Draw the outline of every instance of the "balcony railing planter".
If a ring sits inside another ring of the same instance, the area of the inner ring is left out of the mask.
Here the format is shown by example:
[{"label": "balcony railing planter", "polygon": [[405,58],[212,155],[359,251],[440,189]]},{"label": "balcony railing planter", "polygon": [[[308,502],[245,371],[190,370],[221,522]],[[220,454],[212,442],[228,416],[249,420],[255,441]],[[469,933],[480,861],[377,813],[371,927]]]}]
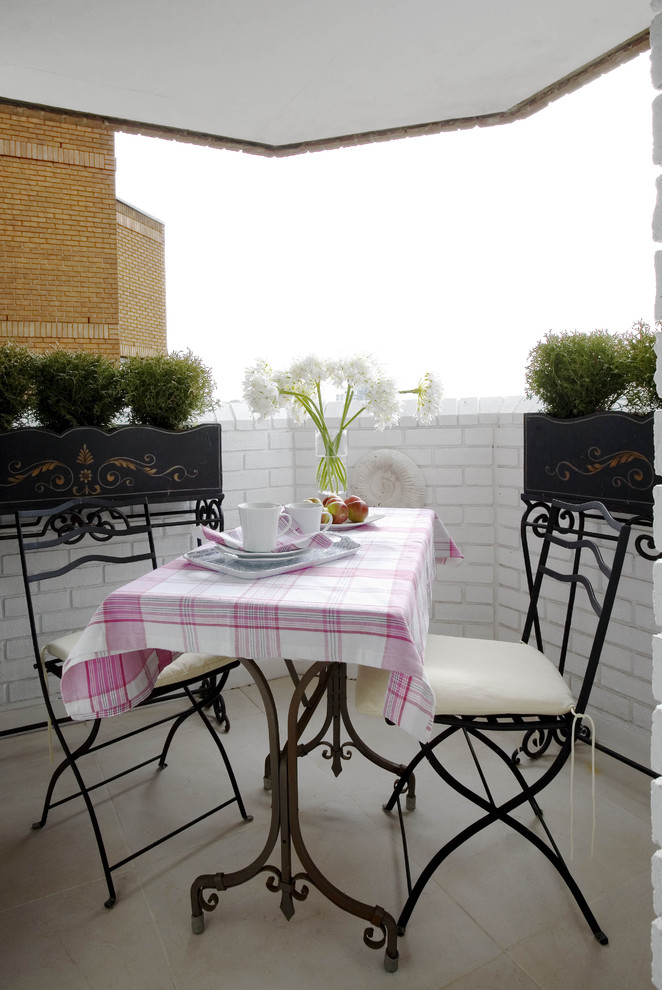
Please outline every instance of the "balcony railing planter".
[{"label": "balcony railing planter", "polygon": [[71,498],[93,496],[117,501],[145,494],[151,502],[169,502],[204,499],[222,500],[222,469],[221,424],[209,423],[178,431],[143,425],[124,426],[108,430],[91,427],[75,427],[60,433],[40,428],[20,428],[0,433],[0,512],[51,505]]},{"label": "balcony railing planter", "polygon": [[607,331],[549,333],[530,351],[526,374],[527,396],[539,398],[543,412],[524,414],[524,493],[531,497],[560,497],[572,501],[598,499],[614,511],[651,516],[656,478],[654,468],[653,410],[661,404],[655,386],[655,334],[643,320],[638,320],[628,333],[614,334]]},{"label": "balcony railing planter", "polygon": [[[222,496],[221,424],[192,425],[214,405],[212,372],[191,351],[130,358],[122,365],[98,352],[74,351],[56,347],[40,355],[11,343],[0,348],[0,430],[0,487],[0,511],[15,507],[38,508],[76,497],[99,497],[116,500],[146,495],[152,503],[214,498],[219,506]],[[118,426],[125,416],[131,425]]]},{"label": "balcony railing planter", "polygon": [[556,418],[544,413],[524,413],[524,493],[531,497],[542,498],[560,497],[572,501],[599,499],[611,510],[651,516],[654,487],[657,481],[654,469],[653,413],[643,416],[609,410],[571,419]]}]

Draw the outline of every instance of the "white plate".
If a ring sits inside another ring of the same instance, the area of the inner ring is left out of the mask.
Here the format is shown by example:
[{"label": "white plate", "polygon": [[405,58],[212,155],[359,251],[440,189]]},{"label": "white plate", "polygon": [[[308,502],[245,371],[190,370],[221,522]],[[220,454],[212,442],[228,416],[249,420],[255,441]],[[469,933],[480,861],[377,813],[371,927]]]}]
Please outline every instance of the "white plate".
[{"label": "white plate", "polygon": [[287,560],[300,555],[306,551],[309,547],[298,548],[288,551],[256,552],[233,548],[219,544],[215,544],[216,548],[229,555],[242,559],[265,560]]},{"label": "white plate", "polygon": [[[343,536],[327,548],[306,548],[302,552],[302,556],[287,560],[281,559],[290,555],[273,553],[260,557],[256,554],[248,554],[240,559],[221,550],[219,545],[202,547],[188,552],[184,555],[191,564],[242,579],[253,580],[325,564],[355,553],[360,550],[360,545],[347,536]],[[294,551],[290,556],[296,556]]]},{"label": "white plate", "polygon": [[359,527],[365,526],[384,518],[386,514],[384,513],[372,513],[363,522],[347,522],[340,524],[332,524],[327,531],[328,535],[336,531],[349,530]]}]

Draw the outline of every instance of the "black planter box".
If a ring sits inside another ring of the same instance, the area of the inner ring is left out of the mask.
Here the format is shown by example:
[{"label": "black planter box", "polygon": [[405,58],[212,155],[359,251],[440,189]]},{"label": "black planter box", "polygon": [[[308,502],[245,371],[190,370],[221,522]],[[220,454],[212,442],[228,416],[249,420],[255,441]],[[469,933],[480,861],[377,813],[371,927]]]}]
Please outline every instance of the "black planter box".
[{"label": "black planter box", "polygon": [[611,510],[651,515],[654,485],[660,482],[654,471],[654,414],[639,416],[618,412],[604,412],[574,419],[558,419],[542,413],[524,413],[524,493],[531,497],[543,498],[558,497],[573,501],[600,500]]},{"label": "black planter box", "polygon": [[44,429],[21,429],[0,433],[0,512],[49,506],[81,496],[117,501],[135,496],[147,496],[150,502],[169,502],[222,497],[221,424],[208,424],[176,432],[145,426],[129,426],[106,432],[92,427],[76,427],[60,435]]}]

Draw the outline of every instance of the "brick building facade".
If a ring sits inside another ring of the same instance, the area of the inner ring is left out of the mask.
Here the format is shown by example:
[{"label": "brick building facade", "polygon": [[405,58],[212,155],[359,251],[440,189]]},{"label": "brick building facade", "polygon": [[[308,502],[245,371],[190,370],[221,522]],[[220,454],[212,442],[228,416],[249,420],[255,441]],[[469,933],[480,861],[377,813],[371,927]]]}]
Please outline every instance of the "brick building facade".
[{"label": "brick building facade", "polygon": [[96,120],[16,107],[0,107],[0,341],[9,338],[41,351],[58,341],[62,347],[100,351],[113,358],[166,351],[164,236],[162,223],[115,199],[114,133],[110,126]]},{"label": "brick building facade", "polygon": [[164,256],[164,227],[161,222],[129,205],[117,200],[116,205],[118,285],[119,337],[121,356],[143,356],[166,351],[165,261]]}]

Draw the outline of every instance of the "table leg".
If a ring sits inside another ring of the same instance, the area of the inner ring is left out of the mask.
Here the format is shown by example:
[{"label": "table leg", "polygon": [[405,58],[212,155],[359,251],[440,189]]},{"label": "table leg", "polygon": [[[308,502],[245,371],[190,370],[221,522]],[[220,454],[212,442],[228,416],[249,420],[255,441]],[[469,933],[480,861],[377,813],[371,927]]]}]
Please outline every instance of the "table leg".
[{"label": "table leg", "polygon": [[[407,767],[389,760],[370,748],[360,736],[351,720],[347,702],[347,665],[343,663],[333,663],[326,670],[326,680],[327,708],[324,722],[313,738],[298,747],[298,756],[304,756],[321,746],[327,747],[322,754],[324,758],[330,760],[333,773],[336,777],[343,771],[343,762],[352,758],[352,747],[371,762],[398,777],[402,776]],[[416,806],[415,777],[412,773],[406,792],[406,809],[412,812]],[[314,700],[307,697],[304,690],[300,698],[304,709],[304,716],[309,715],[306,724],[315,708]],[[271,757],[267,756],[265,763],[264,786],[267,790],[271,788]],[[301,680],[291,662],[286,660],[286,665],[296,688]],[[343,727],[350,740],[345,742],[340,739]],[[331,739],[325,739],[328,728],[331,727]]]},{"label": "table leg", "polygon": [[[278,786],[272,790],[272,811],[269,833],[263,849],[253,862],[241,870],[230,873],[203,874],[197,877],[191,886],[192,932],[200,935],[204,930],[204,911],[213,911],[220,901],[216,892],[244,883],[262,872],[268,872],[267,887],[272,891],[281,893],[280,909],[288,920],[294,915],[294,901],[307,899],[310,884],[341,909],[367,921],[371,927],[364,930],[364,944],[372,948],[386,947],[384,964],[387,971],[396,971],[398,964],[396,919],[382,907],[361,902],[344,893],[322,874],[307,850],[300,830],[298,800],[298,757],[308,751],[307,747],[299,747],[299,740],[318,706],[329,689],[329,683],[336,674],[337,664],[318,663],[311,666],[295,688],[288,713],[288,739],[281,751],[275,702],[267,680],[253,660],[242,659],[242,663],[252,675],[264,701],[269,733],[269,752],[271,767],[278,767]],[[274,849],[280,834],[280,868],[268,864],[267,860]],[[300,860],[305,871],[292,875],[292,847]],[[305,696],[306,689],[316,676],[320,678],[309,698]],[[305,698],[304,713],[299,718],[299,708]],[[212,890],[211,895],[205,896],[205,890]],[[375,929],[379,929],[382,935],[375,935]]]},{"label": "table leg", "polygon": [[[301,678],[293,694],[288,714],[288,741],[285,748],[287,764],[289,819],[289,828],[294,848],[304,868],[306,878],[324,896],[341,909],[368,922],[371,927],[365,929],[363,937],[364,943],[371,948],[386,947],[384,964],[387,971],[396,971],[398,966],[397,929],[394,917],[379,905],[372,905],[356,900],[336,887],[318,868],[307,849],[300,829],[298,793],[298,757],[308,752],[308,748],[299,746],[297,741],[301,733],[301,721],[298,710],[308,685],[317,674],[321,680],[326,672],[332,681],[338,676],[338,668],[346,665],[317,663],[311,666]],[[382,936],[375,936],[375,928],[380,930]]]},{"label": "table leg", "polygon": [[[290,876],[289,828],[282,829],[283,808],[287,817],[287,784],[283,769],[285,762],[281,757],[278,721],[275,703],[269,684],[261,670],[252,660],[242,659],[242,663],[253,677],[264,703],[268,727],[270,757],[274,765],[279,767],[279,780],[283,782],[272,794],[272,811],[269,831],[263,848],[257,857],[243,869],[230,873],[203,874],[197,877],[191,886],[192,930],[197,935],[204,931],[204,911],[214,910],[219,901],[216,891],[222,891],[246,882],[262,872],[274,874],[267,879],[267,886],[272,890],[281,890],[281,908],[288,919],[294,912],[292,899],[304,899],[308,892],[305,888],[299,893],[295,888],[297,879]],[[281,840],[281,866],[285,863],[287,868],[286,872],[267,863],[280,834],[285,837],[285,843]],[[204,891],[210,889],[215,892],[205,898]]]}]

